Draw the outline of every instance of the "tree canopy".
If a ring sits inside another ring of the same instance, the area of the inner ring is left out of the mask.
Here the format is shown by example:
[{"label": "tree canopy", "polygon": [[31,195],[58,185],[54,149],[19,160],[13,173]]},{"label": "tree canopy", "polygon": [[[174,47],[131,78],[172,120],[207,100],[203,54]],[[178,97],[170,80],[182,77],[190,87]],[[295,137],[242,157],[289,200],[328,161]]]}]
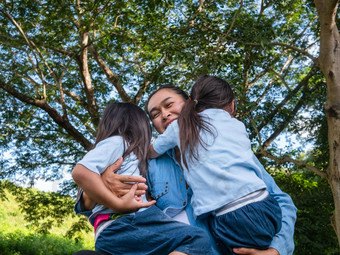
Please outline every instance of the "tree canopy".
[{"label": "tree canopy", "polygon": [[[294,165],[325,178],[329,166],[328,125],[324,107],[327,97],[327,81],[320,66],[320,21],[314,2],[302,0],[278,1],[233,1],[157,1],[153,0],[113,1],[106,0],[84,1],[74,1],[0,0],[0,87],[1,171],[0,178],[34,182],[38,179],[55,180],[63,178],[64,171],[70,171],[76,163],[92,145],[102,110],[110,101],[133,102],[143,107],[149,93],[162,84],[171,83],[189,91],[195,79],[202,74],[212,74],[226,79],[235,90],[238,104],[237,117],[246,124],[256,154],[268,166],[282,165],[290,170]],[[335,14],[335,28],[339,23],[339,14]],[[333,5],[333,10],[337,8],[337,1],[327,1]],[[282,145],[282,139],[287,142]]]}]

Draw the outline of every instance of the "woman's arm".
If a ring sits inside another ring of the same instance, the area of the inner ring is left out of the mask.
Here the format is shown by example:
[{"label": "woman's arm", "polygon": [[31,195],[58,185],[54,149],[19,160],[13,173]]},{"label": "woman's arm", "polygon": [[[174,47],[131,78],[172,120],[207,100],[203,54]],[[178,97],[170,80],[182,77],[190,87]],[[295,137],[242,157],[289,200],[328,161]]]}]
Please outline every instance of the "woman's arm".
[{"label": "woman's arm", "polygon": [[259,250],[251,248],[234,248],[233,251],[234,253],[242,255],[280,255],[278,251],[276,249],[272,248],[271,248],[264,250]]}]

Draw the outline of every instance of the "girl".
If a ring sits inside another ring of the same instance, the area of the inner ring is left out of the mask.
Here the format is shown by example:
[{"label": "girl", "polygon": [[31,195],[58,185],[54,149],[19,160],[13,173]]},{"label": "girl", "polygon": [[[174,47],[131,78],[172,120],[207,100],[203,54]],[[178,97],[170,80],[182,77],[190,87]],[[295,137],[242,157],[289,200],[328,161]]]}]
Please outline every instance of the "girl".
[{"label": "girl", "polygon": [[[186,102],[178,119],[167,125],[165,132],[156,139],[150,149],[152,157],[157,157],[171,148],[178,146],[181,152],[185,178],[193,192],[191,203],[194,210],[194,216],[203,218],[208,215],[210,228],[221,254],[233,254],[232,247],[250,247],[260,249],[268,249],[274,235],[281,229],[281,210],[276,200],[269,195],[264,182],[256,173],[261,173],[259,167],[256,163],[244,125],[239,121],[233,118],[235,107],[235,101],[233,92],[228,83],[216,77],[208,76],[202,76],[197,80],[192,89],[190,97]],[[151,114],[152,119],[158,117]]]},{"label": "girl", "polygon": [[155,201],[147,202],[145,196],[135,198],[136,183],[127,194],[121,197],[114,196],[105,186],[100,176],[103,171],[121,157],[125,159],[117,173],[127,175],[145,175],[147,168],[148,151],[151,137],[151,128],[146,114],[136,105],[129,103],[111,103],[105,110],[98,127],[98,131],[94,148],[86,154],[73,170],[72,175],[75,181],[86,193],[92,200],[98,202],[88,219],[95,228],[96,250],[110,254],[197,254],[211,254],[209,238],[202,230],[173,220],[165,215],[162,211],[153,205]]}]

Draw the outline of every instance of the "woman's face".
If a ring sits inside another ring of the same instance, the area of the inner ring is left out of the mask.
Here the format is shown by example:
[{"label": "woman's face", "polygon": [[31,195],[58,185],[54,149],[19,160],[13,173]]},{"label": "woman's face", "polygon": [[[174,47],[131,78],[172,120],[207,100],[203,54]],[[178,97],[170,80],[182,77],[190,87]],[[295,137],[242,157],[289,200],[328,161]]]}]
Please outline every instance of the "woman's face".
[{"label": "woman's face", "polygon": [[164,88],[155,93],[149,100],[148,105],[148,112],[154,127],[161,135],[166,129],[170,123],[177,119],[185,103],[185,99],[174,91],[170,89]]}]

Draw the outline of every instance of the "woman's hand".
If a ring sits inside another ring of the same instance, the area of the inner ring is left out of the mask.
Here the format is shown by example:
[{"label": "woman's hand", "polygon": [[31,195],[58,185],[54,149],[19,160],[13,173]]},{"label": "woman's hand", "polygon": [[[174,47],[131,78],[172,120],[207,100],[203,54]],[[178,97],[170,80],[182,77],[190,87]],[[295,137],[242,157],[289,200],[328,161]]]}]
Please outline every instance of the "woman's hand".
[{"label": "woman's hand", "polygon": [[128,193],[131,189],[133,185],[133,183],[139,183],[135,191],[135,195],[139,196],[145,194],[145,193],[147,189],[147,185],[145,185],[146,179],[142,177],[136,176],[122,175],[116,174],[116,172],[121,166],[123,162],[123,158],[121,156],[116,162],[108,167],[102,174],[102,179],[106,187],[114,194],[118,197],[121,197]]},{"label": "woman's hand", "polygon": [[234,253],[242,255],[280,255],[278,251],[277,250],[273,248],[269,248],[266,250],[259,250],[252,248],[234,248],[233,251]]}]

